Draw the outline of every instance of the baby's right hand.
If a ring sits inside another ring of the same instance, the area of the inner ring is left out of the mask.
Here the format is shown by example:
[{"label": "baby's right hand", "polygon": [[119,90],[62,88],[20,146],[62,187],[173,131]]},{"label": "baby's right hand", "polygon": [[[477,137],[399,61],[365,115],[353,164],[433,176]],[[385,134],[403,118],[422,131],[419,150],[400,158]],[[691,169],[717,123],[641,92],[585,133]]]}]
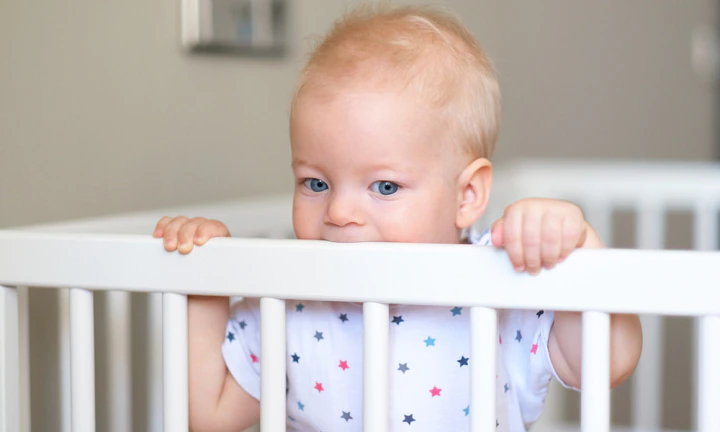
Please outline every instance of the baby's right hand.
[{"label": "baby's right hand", "polygon": [[186,254],[190,253],[195,245],[202,246],[210,239],[214,237],[230,237],[230,233],[228,229],[222,222],[215,220],[210,220],[200,217],[190,219],[184,216],[180,216],[173,218],[166,216],[158,222],[152,237],[159,238],[164,238],[164,247],[169,253],[176,250],[182,254]]}]

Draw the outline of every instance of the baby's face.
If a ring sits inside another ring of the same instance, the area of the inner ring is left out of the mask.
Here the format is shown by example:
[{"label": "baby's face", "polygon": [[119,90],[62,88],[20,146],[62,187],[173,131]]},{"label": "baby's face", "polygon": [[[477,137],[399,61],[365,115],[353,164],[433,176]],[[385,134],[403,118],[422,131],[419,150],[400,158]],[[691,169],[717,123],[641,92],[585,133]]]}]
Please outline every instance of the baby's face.
[{"label": "baby's face", "polygon": [[461,196],[456,179],[466,163],[446,141],[447,134],[434,111],[408,95],[363,91],[316,92],[308,91],[297,100],[291,123],[291,140],[293,168],[296,181],[294,197],[293,222],[297,238],[338,242],[397,242],[458,243],[459,231],[456,225],[456,213]]}]

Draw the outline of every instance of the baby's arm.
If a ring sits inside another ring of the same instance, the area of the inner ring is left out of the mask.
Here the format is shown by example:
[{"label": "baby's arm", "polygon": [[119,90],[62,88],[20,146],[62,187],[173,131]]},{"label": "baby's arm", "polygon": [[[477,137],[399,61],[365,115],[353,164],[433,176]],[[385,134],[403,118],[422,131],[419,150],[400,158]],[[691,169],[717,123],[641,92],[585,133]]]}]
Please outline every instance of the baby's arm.
[{"label": "baby's arm", "polygon": [[[243,431],[259,421],[259,402],[245,391],[229,373],[222,354],[222,346],[230,312],[229,297],[188,296],[189,366],[189,410],[190,430],[195,431]],[[155,238],[164,238],[164,248],[171,252],[177,250],[183,254],[189,253],[195,245],[201,246],[213,237],[230,236],[227,228],[221,223],[200,218],[190,219],[180,217],[175,219],[164,218],[159,222],[154,233]]]},{"label": "baby's arm", "polygon": [[[540,199],[526,199],[509,206],[501,219],[494,224],[492,232],[493,245],[505,247],[515,268],[519,271],[527,270],[530,274],[538,274],[542,268],[550,269],[563,260],[576,248],[600,248],[604,247],[598,235],[585,220],[580,209],[573,204],[563,201]],[[568,386],[581,388],[582,327],[582,317],[581,313],[556,311],[554,323],[549,335],[549,352],[553,367],[558,375]],[[611,319],[611,341],[610,384],[613,388],[621,383],[631,375],[638,363],[642,347],[642,332],[638,315],[612,314]]]}]

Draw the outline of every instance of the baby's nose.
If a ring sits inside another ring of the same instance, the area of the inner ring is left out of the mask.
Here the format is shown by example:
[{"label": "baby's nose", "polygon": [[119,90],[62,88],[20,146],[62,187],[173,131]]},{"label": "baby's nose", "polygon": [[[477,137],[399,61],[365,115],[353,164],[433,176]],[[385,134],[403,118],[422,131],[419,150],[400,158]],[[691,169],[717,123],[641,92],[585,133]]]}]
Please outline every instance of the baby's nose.
[{"label": "baby's nose", "polygon": [[325,223],[341,227],[354,224],[358,225],[362,225],[362,215],[356,200],[349,194],[339,194],[332,196],[328,205],[325,217]]}]

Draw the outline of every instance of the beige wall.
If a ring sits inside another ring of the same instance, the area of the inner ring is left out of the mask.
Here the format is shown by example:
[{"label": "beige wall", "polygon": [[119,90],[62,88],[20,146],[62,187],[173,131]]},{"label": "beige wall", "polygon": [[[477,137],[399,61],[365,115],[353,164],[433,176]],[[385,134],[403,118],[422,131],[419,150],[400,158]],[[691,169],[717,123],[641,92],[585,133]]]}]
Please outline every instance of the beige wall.
[{"label": "beige wall", "polygon": [[[179,0],[102,2],[83,0],[67,3],[47,0],[25,1],[1,0],[0,5],[0,227],[279,192],[290,191],[287,116],[293,80],[302,63],[307,36],[323,32],[348,3],[336,0],[289,0],[289,47],[286,57],[268,59],[187,54],[179,48]],[[703,159],[713,156],[712,87],[693,73],[690,61],[690,35],[697,24],[712,23],[716,14],[713,0],[651,0],[592,2],[557,0],[518,3],[501,0],[447,0],[484,44],[498,66],[505,103],[505,120],[497,155],[499,161],[518,156],[650,157]],[[48,333],[56,319],[55,294],[36,291],[33,295],[32,337],[46,345],[34,347],[33,408],[44,415],[37,418],[35,430],[56,430],[55,396],[47,384],[58,379],[52,363],[57,347]],[[687,393],[678,392],[680,399],[687,401]]]}]

